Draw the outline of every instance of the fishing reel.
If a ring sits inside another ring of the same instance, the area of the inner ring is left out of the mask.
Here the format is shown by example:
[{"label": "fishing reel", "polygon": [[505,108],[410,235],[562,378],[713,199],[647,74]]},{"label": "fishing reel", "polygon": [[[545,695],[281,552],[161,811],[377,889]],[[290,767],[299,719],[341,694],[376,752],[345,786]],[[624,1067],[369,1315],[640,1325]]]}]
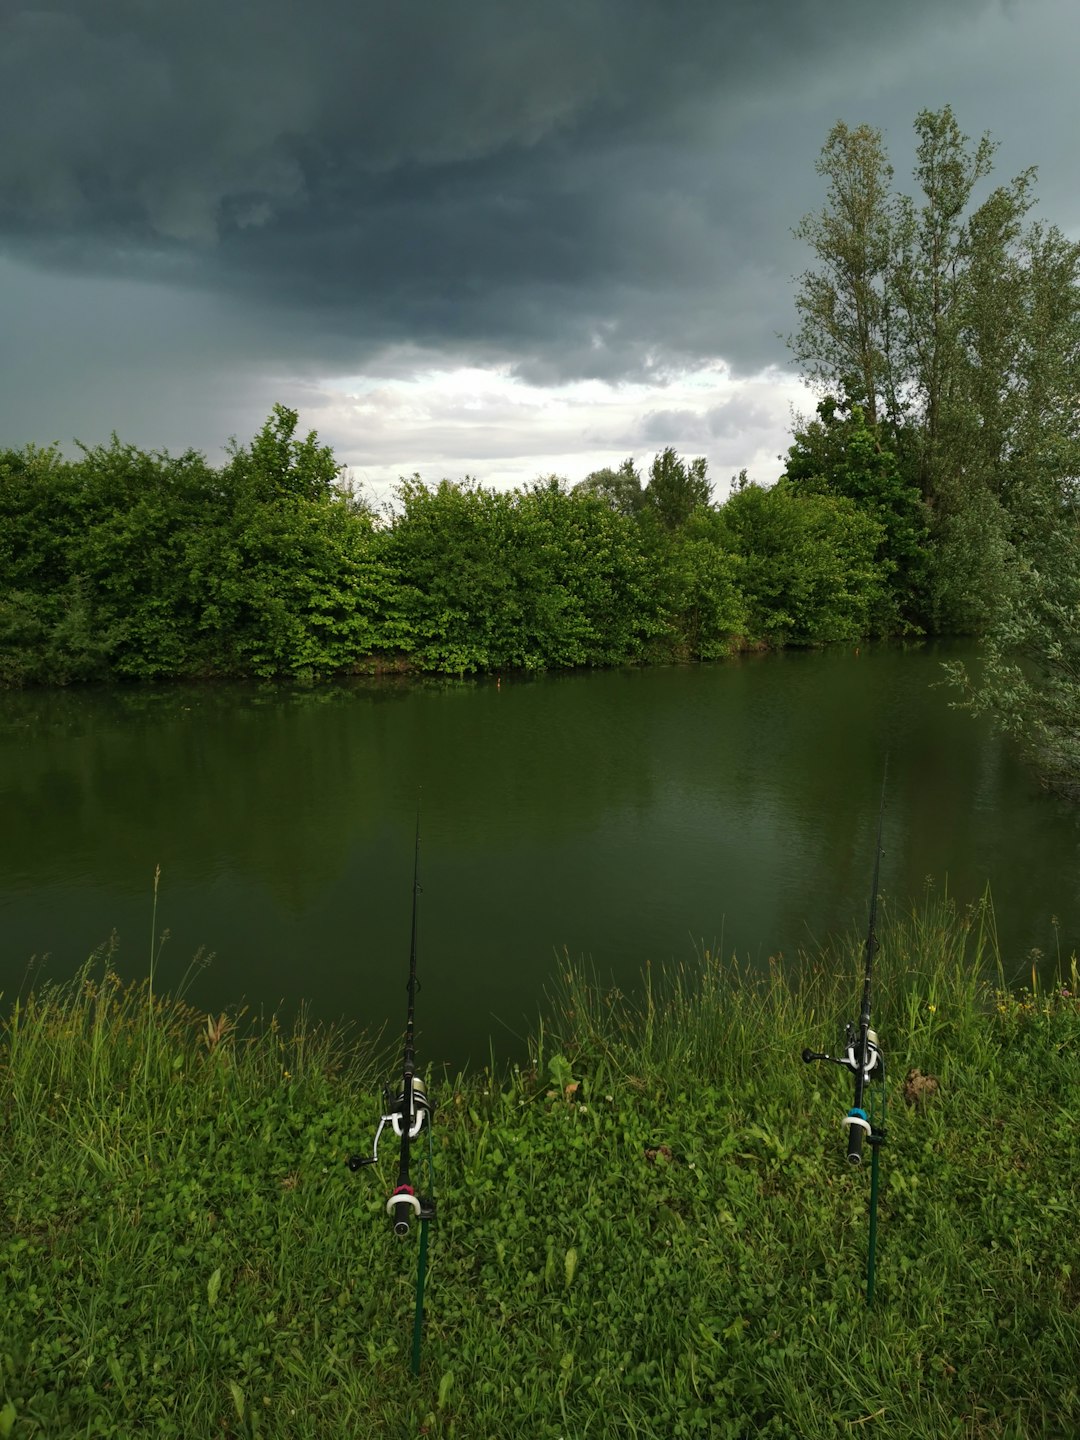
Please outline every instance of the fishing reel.
[{"label": "fishing reel", "polygon": [[846,1053],[840,1057],[804,1049],[802,1053],[803,1062],[822,1061],[837,1064],[851,1071],[855,1077],[855,1102],[840,1122],[848,1131],[847,1159],[852,1166],[859,1166],[862,1161],[862,1147],[864,1139],[875,1149],[886,1141],[884,1126],[875,1126],[870,1114],[863,1106],[864,1087],[871,1080],[885,1080],[885,1062],[876,1032],[868,1028],[866,1032],[865,1062],[861,1064],[857,1051],[860,1031],[849,1022],[845,1027]]},{"label": "fishing reel", "polygon": [[[846,1052],[844,1056],[839,1057],[824,1053],[814,1052],[805,1047],[801,1057],[806,1064],[815,1061],[824,1061],[837,1064],[849,1069],[857,1075],[860,1069],[859,1061],[856,1054],[856,1046],[858,1042],[858,1032],[854,1025],[848,1023],[845,1028]],[[867,1029],[866,1062],[862,1069],[862,1074],[864,1082],[876,1077],[871,1075],[880,1062],[882,1080],[884,1076],[884,1059],[875,1030]]]},{"label": "fishing reel", "polygon": [[[366,1166],[376,1164],[378,1159],[378,1145],[384,1129],[389,1124],[399,1139],[405,1134],[407,1103],[403,1087],[395,1097],[389,1087],[384,1087],[384,1099],[385,1113],[381,1116],[374,1138],[371,1156],[353,1155],[348,1158],[347,1163],[351,1171],[355,1172]],[[407,1130],[410,1141],[418,1137],[432,1110],[423,1081],[414,1076],[412,1084],[413,1119]]]},{"label": "fishing reel", "polygon": [[[354,1172],[377,1163],[379,1141],[386,1127],[390,1126],[398,1140],[411,1142],[418,1138],[426,1122],[430,1123],[432,1109],[423,1080],[414,1076],[412,1080],[412,1120],[408,1120],[408,1104],[404,1085],[395,1096],[388,1086],[383,1088],[385,1113],[381,1116],[373,1141],[372,1153],[368,1156],[355,1154],[347,1158],[348,1168]],[[394,1233],[404,1237],[409,1232],[411,1216],[421,1220],[434,1219],[435,1203],[433,1199],[420,1196],[408,1183],[399,1183],[387,1201],[386,1210],[391,1219]]]}]

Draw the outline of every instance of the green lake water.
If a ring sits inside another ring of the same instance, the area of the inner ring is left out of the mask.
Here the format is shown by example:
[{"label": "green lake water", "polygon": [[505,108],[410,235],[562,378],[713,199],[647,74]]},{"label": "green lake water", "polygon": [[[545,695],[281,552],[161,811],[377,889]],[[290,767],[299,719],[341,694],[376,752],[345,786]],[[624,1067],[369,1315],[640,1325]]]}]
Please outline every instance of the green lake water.
[{"label": "green lake water", "polygon": [[158,985],[176,986],[200,945],[214,957],[194,978],[187,997],[201,1009],[232,1005],[290,1012],[304,1000],[315,1016],[400,1031],[404,1021],[416,801],[423,791],[418,1038],[422,1059],[458,1063],[519,1055],[564,950],[631,990],[646,962],[687,961],[702,944],[760,962],[865,925],[883,760],[891,767],[880,887],[895,903],[921,895],[928,877],[966,903],[991,886],[1008,965],[1030,969],[1030,952],[1080,949],[1080,811],[1043,792],[1009,743],[949,705],[950,692],[938,686],[942,659],[972,653],[964,647],[867,647],[744,658],[714,665],[444,683],[358,682],[313,689],[231,685],[0,693],[0,987],[9,1001],[32,973],[63,979],[115,931],[118,969],[133,977],[148,970],[154,867],[161,866],[157,929],[168,929]]}]

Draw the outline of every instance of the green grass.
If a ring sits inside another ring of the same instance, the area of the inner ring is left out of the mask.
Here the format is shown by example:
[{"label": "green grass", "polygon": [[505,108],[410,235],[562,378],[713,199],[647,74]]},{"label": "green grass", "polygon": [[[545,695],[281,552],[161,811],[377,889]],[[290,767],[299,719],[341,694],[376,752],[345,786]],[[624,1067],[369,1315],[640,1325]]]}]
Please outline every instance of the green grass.
[{"label": "green grass", "polygon": [[[569,965],[528,1064],[499,1079],[488,1073],[431,1082],[439,1218],[432,1234],[421,1376],[408,1373],[417,1241],[395,1241],[383,1211],[397,1157],[384,1140],[381,1166],[352,1175],[344,1159],[367,1148],[397,1056],[377,1042],[202,1014],[145,986],[122,988],[105,955],[67,986],[42,988],[11,1011],[0,1044],[0,1284],[0,1436],[439,1436],[577,1440],[581,1437],[1058,1437],[1080,1434],[1080,1279],[1075,1272],[1080,1148],[1080,1012],[1075,961],[1056,988],[1005,989],[988,905],[958,914],[943,897],[911,913],[882,912],[874,1019],[888,1058],[889,1139],[884,1151],[875,1308],[863,1302],[869,1173],[848,1169],[840,1120],[851,1100],[847,1073],[799,1060],[802,1047],[835,1049],[841,1020],[855,1017],[861,985],[860,938],[763,978],[712,954],[647,982],[632,1002]],[[904,1104],[904,1075],[913,1065],[938,1077],[941,1089],[924,1107]]]}]

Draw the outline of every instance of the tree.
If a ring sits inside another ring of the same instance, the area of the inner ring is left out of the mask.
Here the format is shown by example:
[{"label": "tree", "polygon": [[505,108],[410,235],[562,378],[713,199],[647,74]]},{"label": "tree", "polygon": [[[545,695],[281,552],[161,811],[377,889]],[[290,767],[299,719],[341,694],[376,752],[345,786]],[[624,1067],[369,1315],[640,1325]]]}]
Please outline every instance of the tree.
[{"label": "tree", "polygon": [[140,450],[113,437],[108,445],[82,446],[79,460],[64,463],[53,450],[0,454],[0,684],[118,678],[147,679],[198,674],[323,674],[347,668],[374,648],[374,616],[383,612],[387,575],[371,560],[371,517],[333,483],[339,467],[314,435],[295,441],[296,413],[278,405],[248,450],[233,444],[230,461],[217,472],[194,450],[179,457]]},{"label": "tree", "polygon": [[886,590],[875,557],[884,528],[845,497],[798,493],[783,478],[768,489],[743,479],[719,511],[719,531],[727,549],[742,558],[738,574],[747,609],[749,639],[770,644],[816,645],[855,639],[873,630],[886,602]]},{"label": "tree", "polygon": [[827,397],[817,406],[817,418],[797,429],[786,460],[785,477],[795,495],[823,494],[846,497],[881,524],[883,534],[875,560],[893,597],[893,620],[880,617],[887,629],[898,623],[919,627],[924,618],[927,571],[926,544],[929,518],[916,484],[902,473],[899,456],[883,439],[888,427],[871,425],[860,406]]},{"label": "tree", "polygon": [[655,457],[649,471],[649,481],[644,493],[643,509],[654,516],[665,529],[674,530],[685,524],[697,508],[710,504],[711,486],[707,478],[707,465],[704,457],[699,457],[687,463],[680,459],[672,447],[668,447]]},{"label": "tree", "polygon": [[108,446],[85,447],[73,470],[79,484],[82,526],[69,551],[72,575],[79,578],[96,627],[115,636],[109,663],[116,674],[125,678],[149,679],[191,673],[200,669],[200,616],[206,596],[193,579],[192,545],[204,532],[215,501],[218,478],[199,452],[189,451],[181,456],[142,451],[113,435]]},{"label": "tree", "polygon": [[881,133],[864,124],[853,130],[839,121],[830,133],[815,168],[828,181],[827,204],[819,214],[805,216],[794,231],[795,237],[809,243],[824,268],[806,272],[801,278],[796,304],[802,323],[790,346],[810,377],[855,396],[864,404],[871,427],[876,425],[882,403],[895,410],[897,406],[891,360],[894,305],[890,291],[895,261],[896,203],[889,189],[894,171],[886,156]]},{"label": "tree", "polygon": [[599,496],[579,486],[570,492],[556,476],[509,493],[486,489],[473,483],[427,486],[417,477],[398,488],[402,509],[390,530],[378,534],[376,551],[400,580],[386,632],[398,634],[400,647],[419,668],[440,671],[524,669],[620,663],[641,659],[646,641],[663,629],[659,584],[652,558],[642,547],[640,527]]},{"label": "tree", "polygon": [[1076,278],[1075,254],[1057,232],[1024,226],[1033,198],[1034,171],[1026,171],[977,202],[977,191],[991,174],[995,144],[987,135],[971,143],[948,107],[918,114],[915,176],[921,201],[889,192],[890,170],[879,132],[836,126],[817,167],[830,183],[827,206],[795,231],[814,248],[821,267],[802,276],[796,302],[804,321],[791,346],[809,378],[861,404],[871,429],[886,426],[881,439],[895,451],[901,473],[916,479],[929,510],[928,576],[931,617],[938,629],[980,630],[990,623],[1005,597],[1003,580],[1021,518],[1013,477],[1022,463],[1020,436],[1048,428],[1063,392],[1046,378],[1061,371],[1071,344],[1063,332],[1036,322],[1049,278],[1057,303],[1069,309],[1067,295]]},{"label": "tree", "polygon": [[503,657],[519,622],[509,569],[505,562],[510,532],[510,495],[483,489],[471,480],[459,485],[445,479],[431,488],[416,475],[398,485],[397,498],[401,507],[390,529],[379,535],[378,554],[398,580],[384,631],[418,668],[449,672],[479,671],[512,662]]},{"label": "tree", "polygon": [[1053,228],[1038,225],[1025,237],[1023,304],[1011,356],[1018,394],[1008,413],[1008,464],[1002,475],[1002,502],[1010,518],[1009,562],[1004,571],[1005,597],[982,638],[982,665],[976,678],[961,663],[948,667],[951,679],[963,692],[961,703],[976,713],[988,713],[1027,750],[1048,783],[1080,799],[1080,305],[1080,247]]},{"label": "tree", "polygon": [[982,663],[976,678],[962,662],[945,666],[951,681],[963,693],[959,704],[976,714],[989,713],[1000,730],[1013,736],[1032,758],[1048,784],[1080,800],[1080,509],[1073,503],[1068,514],[1047,518],[1046,534],[1054,539],[1044,550],[1041,566],[1024,559],[1009,571],[1009,604],[1002,608],[982,642]]},{"label": "tree", "polygon": [[639,513],[644,503],[644,493],[639,472],[636,468],[632,457],[627,457],[616,470],[608,467],[592,472],[573,489],[578,492],[589,495],[594,495],[603,500],[616,512],[625,516],[632,516]]},{"label": "tree", "polygon": [[296,411],[276,402],[269,417],[248,448],[239,446],[234,438],[229,444],[230,462],[226,468],[232,483],[247,485],[258,499],[267,501],[286,495],[309,500],[325,498],[329,495],[341,471],[330,447],[319,445],[316,431],[310,431],[303,441],[294,438],[299,417]]},{"label": "tree", "polygon": [[[879,132],[834,127],[817,168],[831,182],[826,207],[795,231],[813,247],[820,266],[802,277],[797,302],[803,323],[791,346],[810,379],[861,403],[883,453],[893,448],[901,477],[915,481],[928,509],[927,585],[930,619],[938,628],[982,633],[985,663],[977,681],[961,665],[949,668],[969,707],[993,713],[1001,726],[1029,744],[1046,774],[1080,786],[1080,534],[1077,523],[1077,478],[1080,474],[1080,246],[1052,226],[1029,222],[1036,173],[1030,169],[984,194],[997,146],[987,134],[972,143],[948,106],[915,119],[917,199],[888,192],[890,172]],[[853,480],[846,451],[825,456],[831,437],[809,426],[792,449],[797,465],[823,470],[825,487],[839,490]],[[889,521],[890,545],[899,533]]]},{"label": "tree", "polygon": [[660,532],[662,561],[657,570],[668,618],[668,639],[675,655],[684,659],[713,660],[729,655],[745,641],[751,627],[742,585],[744,558],[732,550],[721,512],[700,506],[676,532]]}]

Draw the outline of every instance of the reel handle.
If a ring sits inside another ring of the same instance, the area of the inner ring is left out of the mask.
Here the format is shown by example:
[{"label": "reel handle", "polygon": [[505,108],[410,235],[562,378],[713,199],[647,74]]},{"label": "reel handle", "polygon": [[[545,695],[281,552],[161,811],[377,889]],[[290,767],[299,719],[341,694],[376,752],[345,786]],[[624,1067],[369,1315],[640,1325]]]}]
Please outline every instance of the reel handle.
[{"label": "reel handle", "polygon": [[848,1062],[845,1058],[836,1057],[824,1052],[814,1052],[807,1048],[802,1051],[802,1060],[806,1063],[820,1061],[838,1064],[846,1068],[850,1068]]}]

